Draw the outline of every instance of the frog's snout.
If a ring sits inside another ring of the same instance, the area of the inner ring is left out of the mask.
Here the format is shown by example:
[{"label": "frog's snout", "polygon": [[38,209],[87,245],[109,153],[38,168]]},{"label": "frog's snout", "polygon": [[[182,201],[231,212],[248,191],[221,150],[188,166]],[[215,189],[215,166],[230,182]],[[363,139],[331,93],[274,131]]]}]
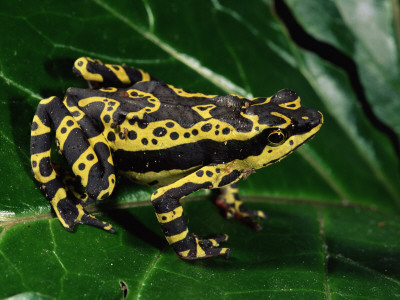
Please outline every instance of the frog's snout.
[{"label": "frog's snout", "polygon": [[323,115],[320,111],[316,111],[316,117],[312,119],[312,123],[311,126],[314,127],[319,126],[317,125],[322,125],[324,121],[323,116]]}]

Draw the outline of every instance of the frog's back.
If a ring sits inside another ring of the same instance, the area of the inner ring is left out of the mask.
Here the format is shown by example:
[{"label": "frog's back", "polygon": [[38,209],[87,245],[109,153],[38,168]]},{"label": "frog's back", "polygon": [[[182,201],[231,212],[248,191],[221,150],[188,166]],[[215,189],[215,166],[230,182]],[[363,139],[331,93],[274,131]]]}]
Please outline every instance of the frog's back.
[{"label": "frog's back", "polygon": [[[112,150],[116,166],[121,173],[143,184],[164,185],[174,181],[205,165],[232,160],[234,156],[233,151],[227,152],[228,143],[232,140],[231,135],[238,131],[248,132],[251,128],[251,122],[240,115],[243,106],[246,99],[231,95],[223,96],[207,95],[199,93],[191,93],[157,81],[138,82],[129,88],[104,88],[96,90],[88,90],[72,88],[68,90],[66,102],[74,102],[92,122],[96,123],[98,128],[107,140]],[[226,157],[229,152],[231,157]]]},{"label": "frog's back", "polygon": [[[237,96],[231,95],[220,96],[216,95],[208,95],[200,93],[193,93],[182,90],[158,81],[149,81],[145,82],[140,82],[127,89],[127,94],[132,94],[134,98],[137,92],[146,98],[156,100],[152,103],[149,103],[150,106],[154,105],[158,109],[152,109],[147,113],[141,116],[141,121],[149,123],[164,121],[168,128],[172,128],[172,123],[187,130],[211,120],[215,123],[221,122],[220,127],[224,122],[236,128],[239,123],[242,130],[246,130],[245,126],[249,123],[240,115],[243,105],[248,100]],[[195,135],[206,136],[210,136],[211,128],[207,125]],[[122,112],[128,112],[132,111],[128,106],[133,104],[128,99],[126,102],[127,107],[121,107]],[[184,136],[188,138],[190,133],[185,131]],[[227,129],[223,132],[227,135]],[[238,121],[243,118],[242,122]],[[217,131],[217,135],[221,132]]]}]

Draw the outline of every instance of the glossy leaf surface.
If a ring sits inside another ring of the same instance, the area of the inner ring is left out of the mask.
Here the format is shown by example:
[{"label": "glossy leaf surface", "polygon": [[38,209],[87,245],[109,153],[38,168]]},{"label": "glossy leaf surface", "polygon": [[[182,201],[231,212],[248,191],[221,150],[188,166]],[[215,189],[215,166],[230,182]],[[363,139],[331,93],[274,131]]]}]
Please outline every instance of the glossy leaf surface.
[{"label": "glossy leaf surface", "polygon": [[[348,17],[358,9],[339,1],[286,1],[294,15],[307,32],[354,59],[368,104],[360,103],[360,96],[346,70],[325,59],[323,55],[301,49],[287,33],[284,15],[280,21],[274,10],[273,1],[200,1],[82,1],[58,2],[51,0],[35,4],[2,1],[0,16],[0,186],[0,297],[51,298],[123,298],[123,288],[130,298],[225,298],[327,299],[394,298],[400,294],[400,216],[399,159],[396,153],[396,141],[374,121],[379,118],[386,127],[398,133],[399,114],[392,114],[399,103],[395,92],[399,85],[395,67],[382,78],[383,66],[398,65],[397,32],[385,18],[396,19],[391,1],[368,1],[372,10],[369,21],[392,42],[380,43],[381,50],[365,43],[361,19],[349,21]],[[40,98],[56,95],[61,97],[69,86],[85,87],[85,83],[73,77],[71,70],[73,61],[79,56],[91,56],[110,63],[134,65],[175,86],[206,93],[236,93],[247,97],[271,95],[283,88],[292,88],[302,97],[302,105],[319,109],[324,115],[325,124],[315,138],[283,161],[259,171],[241,184],[241,195],[251,208],[263,209],[270,218],[263,223],[263,231],[255,232],[236,221],[223,220],[210,202],[212,195],[203,193],[182,202],[190,230],[201,236],[226,232],[231,237],[226,244],[231,250],[232,258],[226,261],[221,258],[192,262],[181,262],[164,240],[149,200],[152,190],[121,181],[114,195],[101,206],[91,208],[99,217],[114,224],[118,233],[114,235],[86,226],[77,226],[74,234],[64,231],[32,179],[29,156],[30,123]],[[379,64],[374,60],[363,61],[364,49],[379,57]]]}]

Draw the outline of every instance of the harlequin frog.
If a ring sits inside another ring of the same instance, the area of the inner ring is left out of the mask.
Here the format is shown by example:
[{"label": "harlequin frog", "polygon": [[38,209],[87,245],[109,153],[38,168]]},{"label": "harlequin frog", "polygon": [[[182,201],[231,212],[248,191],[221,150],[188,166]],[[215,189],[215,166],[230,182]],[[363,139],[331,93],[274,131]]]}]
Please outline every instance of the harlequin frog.
[{"label": "harlequin frog", "polygon": [[[237,180],[246,178],[257,169],[267,166],[282,159],[316,134],[323,122],[322,114],[316,110],[301,107],[299,95],[289,89],[282,90],[270,97],[247,99],[233,94],[220,96],[189,92],[158,80],[142,70],[125,66],[105,64],[98,60],[79,58],[74,64],[73,72],[89,82],[91,89],[69,88],[63,100],[54,96],[40,101],[32,123],[31,140],[31,162],[34,176],[65,229],[71,231],[76,223],[82,223],[98,227],[110,232],[114,232],[112,225],[97,219],[83,208],[95,201],[107,198],[113,191],[118,174],[129,178],[138,183],[158,187],[150,197],[166,240],[182,259],[196,259],[222,255],[228,258],[230,254],[229,248],[220,248],[218,244],[227,240],[227,235],[220,235],[213,238],[202,239],[188,231],[180,201],[184,197],[200,189],[221,189],[221,194],[216,200],[216,204],[222,208],[228,218],[235,216],[259,230],[258,220],[266,217],[262,211],[246,209],[238,197]],[[66,173],[50,161],[52,127],[54,128],[57,146],[73,172]]]}]

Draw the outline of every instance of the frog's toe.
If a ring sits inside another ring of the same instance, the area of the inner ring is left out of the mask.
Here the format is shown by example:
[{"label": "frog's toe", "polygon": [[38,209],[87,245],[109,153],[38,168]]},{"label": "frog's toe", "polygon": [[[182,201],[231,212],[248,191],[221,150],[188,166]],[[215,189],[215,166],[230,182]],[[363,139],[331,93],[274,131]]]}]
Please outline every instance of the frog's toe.
[{"label": "frog's toe", "polygon": [[55,208],[58,216],[61,222],[65,229],[69,231],[73,231],[75,224],[85,224],[89,225],[106,230],[107,231],[113,233],[115,232],[111,224],[97,219],[86,211],[81,204],[77,204],[72,200],[68,198],[65,198],[58,202]]},{"label": "frog's toe", "polygon": [[103,229],[111,233],[114,233],[115,231],[111,224],[108,223],[97,219],[97,218],[87,212],[82,206],[83,205],[78,204],[76,206],[79,212],[79,213],[78,217],[74,220],[75,223],[79,223],[88,225]]},{"label": "frog's toe", "polygon": [[223,255],[225,259],[230,259],[230,248],[217,248],[219,244],[228,240],[228,236],[225,234],[217,236],[213,238],[203,239],[199,239],[196,235],[192,234],[191,238],[193,242],[191,249],[178,253],[181,259],[188,260],[202,259],[216,256]]},{"label": "frog's toe", "polygon": [[236,201],[233,203],[228,203],[219,199],[217,199],[216,203],[218,207],[220,207],[221,211],[225,218],[229,219],[234,217],[239,220],[256,230],[261,230],[262,228],[258,221],[267,218],[266,214],[260,210],[252,210],[245,207],[241,201]]},{"label": "frog's toe", "polygon": [[229,238],[227,234],[223,234],[219,235],[213,238],[205,239],[211,242],[214,247],[217,246],[219,246],[219,243],[226,242],[228,239]]},{"label": "frog's toe", "polygon": [[96,219],[93,215],[86,213],[85,213],[79,222],[80,223],[96,227],[102,229],[103,229],[111,233],[115,233],[115,229],[112,226],[112,225],[106,222]]},{"label": "frog's toe", "polygon": [[262,225],[256,220],[252,218],[247,216],[245,217],[239,216],[241,217],[235,217],[238,219],[249,226],[253,229],[257,231],[261,230],[262,229]]},{"label": "frog's toe", "polygon": [[238,209],[235,213],[235,218],[250,226],[252,228],[257,231],[262,229],[262,227],[259,222],[259,220],[266,219],[266,215],[263,211],[259,210],[251,210],[246,208],[242,205],[241,204],[239,211]]},{"label": "frog's toe", "polygon": [[263,211],[259,210],[254,210],[248,209],[242,205],[237,209],[233,210],[232,214],[237,218],[244,218],[246,217],[260,219],[266,219],[266,215]]},{"label": "frog's toe", "polygon": [[227,219],[232,219],[230,218],[234,217],[236,210],[235,211],[235,206],[232,204],[228,204],[223,196],[221,196],[216,199],[215,203],[220,210],[223,217]]}]

